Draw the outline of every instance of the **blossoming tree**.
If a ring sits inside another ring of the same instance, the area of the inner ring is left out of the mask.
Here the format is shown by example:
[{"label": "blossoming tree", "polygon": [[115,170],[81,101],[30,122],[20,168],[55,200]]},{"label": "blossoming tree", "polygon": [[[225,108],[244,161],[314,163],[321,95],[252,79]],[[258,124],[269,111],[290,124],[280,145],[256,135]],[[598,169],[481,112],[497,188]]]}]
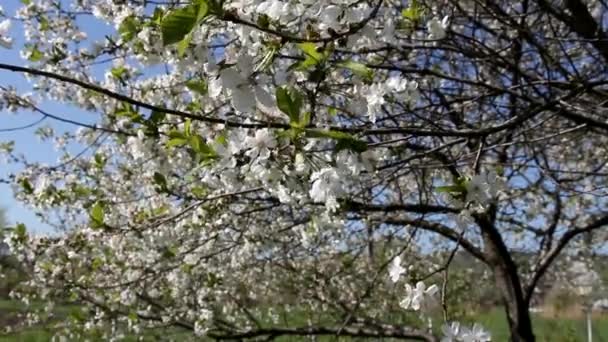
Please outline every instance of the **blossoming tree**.
[{"label": "blossoming tree", "polygon": [[[272,339],[284,336],[333,336],[386,337],[431,341],[488,341],[490,337],[481,326],[459,324],[450,312],[449,267],[458,249],[468,253],[486,267],[505,307],[512,341],[534,341],[529,306],[538,284],[560,254],[581,248],[582,235],[591,236],[590,248],[605,240],[608,108],[608,39],[605,2],[590,0],[438,0],[189,0],[185,1],[95,0],[26,0],[16,13],[0,13],[0,46],[21,50],[22,65],[0,63],[1,70],[26,74],[33,90],[25,94],[0,81],[0,109],[30,112],[75,126],[71,133],[57,134],[47,126],[39,131],[42,138],[55,143],[62,156],[56,166],[30,162],[10,141],[0,145],[7,160],[24,168],[3,181],[12,183],[16,197],[65,233],[53,238],[28,234],[23,224],[14,227],[6,240],[33,272],[25,290],[15,294],[24,300],[68,298],[84,306],[57,328],[57,336],[118,338],[125,333],[141,334],[155,327],[169,327],[218,340]],[[50,101],[63,103],[87,114],[53,113],[43,106]],[[26,42],[17,46],[11,24],[21,22]],[[516,262],[512,252],[525,250],[532,258]],[[427,329],[427,320],[444,329]],[[74,146],[84,146],[80,153],[71,152]],[[438,306],[444,315],[429,313]]]}]

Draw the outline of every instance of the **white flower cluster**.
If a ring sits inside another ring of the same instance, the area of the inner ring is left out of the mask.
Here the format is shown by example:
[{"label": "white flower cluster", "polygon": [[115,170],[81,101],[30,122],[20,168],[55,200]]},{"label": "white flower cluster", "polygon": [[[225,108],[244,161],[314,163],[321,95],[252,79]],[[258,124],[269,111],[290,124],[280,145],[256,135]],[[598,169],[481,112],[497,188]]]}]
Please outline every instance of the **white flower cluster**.
[{"label": "white flower cluster", "polygon": [[0,46],[5,47],[3,48],[9,49],[12,47],[13,41],[12,37],[9,36],[9,31],[11,27],[11,23],[10,19],[6,19],[0,22]]},{"label": "white flower cluster", "polygon": [[[400,307],[407,310],[410,309],[416,311],[426,311],[434,307],[437,303],[435,296],[439,291],[438,286],[434,284],[428,287],[422,281],[418,281],[415,285],[405,284],[405,297],[399,302]],[[388,270],[390,279],[394,283],[398,282],[401,276],[407,273],[407,269],[402,266],[402,261],[401,256],[396,256],[391,263]]]},{"label": "white flower cluster", "polygon": [[367,89],[367,94],[366,98],[368,115],[371,122],[375,123],[378,118],[382,116],[383,112],[381,107],[387,103],[386,96],[398,97],[401,100],[411,105],[415,105],[419,99],[418,84],[416,81],[409,81],[399,76],[393,76],[382,83],[377,83],[370,85]]},{"label": "white flower cluster", "polygon": [[458,322],[452,322],[442,326],[443,338],[442,336],[441,342],[487,342],[491,341],[491,337],[490,333],[485,330],[481,325],[477,323],[473,324],[470,328],[463,326]]}]

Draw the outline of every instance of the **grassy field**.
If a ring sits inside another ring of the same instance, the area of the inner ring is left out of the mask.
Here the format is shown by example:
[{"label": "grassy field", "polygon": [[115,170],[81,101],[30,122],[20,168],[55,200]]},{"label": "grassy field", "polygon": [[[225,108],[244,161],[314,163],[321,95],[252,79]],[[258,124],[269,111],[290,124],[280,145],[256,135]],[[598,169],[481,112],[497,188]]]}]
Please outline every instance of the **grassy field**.
[{"label": "grassy field", "polygon": [[[552,317],[543,317],[539,315],[533,315],[533,325],[538,342],[570,342],[587,341],[586,336],[586,323],[584,319],[579,319]],[[508,341],[508,328],[505,314],[500,310],[496,309],[486,314],[478,315],[474,318],[476,322],[480,323],[488,330],[492,333],[493,341]],[[600,316],[596,315],[593,320],[593,342],[608,342],[608,315]]]},{"label": "grassy field", "polygon": [[[0,299],[0,342],[43,342],[50,341],[53,335],[49,330],[44,328],[44,324],[37,327],[31,327],[24,329],[16,329],[16,332],[9,334],[3,334],[2,332],[7,325],[14,326],[20,322],[19,314],[25,311],[24,305],[17,301],[7,300]],[[164,331],[149,332],[143,341],[152,341],[167,340],[163,337],[172,337],[179,341],[188,341],[187,336],[164,330]],[[65,318],[77,307],[68,305],[56,307],[54,312],[57,317]],[[130,342],[138,341],[137,337],[129,336],[122,341]],[[36,309],[36,303],[32,307]],[[45,322],[51,324],[54,322]]]},{"label": "grassy field", "polygon": [[[537,342],[569,342],[586,341],[586,328],[584,319],[549,317],[543,317],[535,314],[533,321]],[[478,314],[465,320],[479,322],[492,333],[493,341],[508,341],[508,329],[504,313],[498,309],[483,314]],[[34,327],[11,334],[0,334],[0,342],[37,342],[50,341],[52,334],[41,327]],[[8,325],[13,325],[19,322],[17,315],[24,310],[19,302],[0,299],[0,329]],[[593,332],[595,342],[608,342],[608,315],[594,317]],[[176,335],[166,332],[157,332],[153,334],[147,334],[146,341],[154,341],[174,339],[180,341],[194,340],[183,334]],[[56,308],[59,315],[67,315],[73,307],[66,306]],[[291,337],[279,339],[276,341],[303,341],[303,339],[295,339]],[[316,341],[337,341],[333,336]],[[124,341],[136,341],[135,337],[130,337]],[[339,341],[346,341],[350,339],[341,339]]]}]

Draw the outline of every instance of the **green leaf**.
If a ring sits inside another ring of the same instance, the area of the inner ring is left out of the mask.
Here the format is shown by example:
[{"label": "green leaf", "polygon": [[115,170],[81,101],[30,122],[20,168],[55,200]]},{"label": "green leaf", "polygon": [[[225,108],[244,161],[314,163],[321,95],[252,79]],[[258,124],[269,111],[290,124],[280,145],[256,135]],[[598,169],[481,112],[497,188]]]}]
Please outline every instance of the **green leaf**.
[{"label": "green leaf", "polygon": [[144,120],[143,119],[142,115],[138,112],[129,104],[124,104],[114,113],[118,117],[122,117],[131,119],[132,122],[140,123]]},{"label": "green leaf", "polygon": [[103,169],[106,163],[106,161],[103,155],[99,153],[97,153],[94,155],[95,165],[96,167],[100,169]]},{"label": "green leaf", "polygon": [[120,34],[122,39],[126,42],[131,41],[137,34],[139,30],[139,26],[140,24],[136,17],[132,16],[128,16],[123,20],[119,26],[118,31]]},{"label": "green leaf", "polygon": [[113,77],[117,79],[122,79],[125,74],[127,73],[127,69],[123,66],[120,66],[112,68],[110,72]]},{"label": "green leaf", "polygon": [[320,138],[328,138],[337,141],[336,150],[339,151],[344,149],[348,149],[359,153],[363,152],[367,150],[368,146],[366,142],[358,139],[350,134],[344,132],[331,130],[309,129],[305,132],[307,137]]},{"label": "green leaf", "polygon": [[39,30],[43,32],[48,30],[50,27],[49,21],[48,20],[45,16],[41,15],[39,18]]},{"label": "green leaf", "polygon": [[306,55],[311,57],[317,61],[318,62],[322,61],[325,57],[321,52],[317,51],[317,47],[314,43],[308,42],[304,42],[306,43],[300,43],[296,45],[306,54]]},{"label": "green leaf", "polygon": [[184,135],[187,137],[191,135],[191,120],[187,118],[184,124]]},{"label": "green leaf", "polygon": [[176,256],[178,251],[178,248],[174,246],[170,246],[172,247],[166,247],[163,252],[162,256],[168,259],[172,258]]},{"label": "green leaf", "polygon": [[202,161],[206,161],[214,158],[217,156],[216,152],[208,145],[204,142],[203,138],[199,135],[192,135],[190,138],[189,143],[194,152],[196,153],[198,158]]},{"label": "green leaf", "polygon": [[169,140],[168,140],[166,144],[167,147],[174,147],[186,145],[188,143],[188,139],[186,138],[173,138]]},{"label": "green leaf", "polygon": [[94,258],[91,264],[91,268],[94,270],[97,270],[103,266],[104,262],[99,258]]},{"label": "green leaf", "polygon": [[224,1],[218,0],[210,0],[212,1],[204,0],[196,0],[199,1],[207,3],[209,15],[210,13],[219,17],[222,17],[224,11],[222,6]]},{"label": "green leaf", "polygon": [[154,10],[152,17],[152,20],[149,25],[153,26],[155,25],[159,25],[160,27],[163,18],[164,16],[164,10],[160,7],[157,6]]},{"label": "green leaf", "polygon": [[331,130],[312,129],[308,129],[307,131],[306,129],[306,136],[316,138],[327,138],[336,140],[345,139],[356,139],[351,135],[347,133],[339,131]]},{"label": "green leaf", "polygon": [[300,122],[300,126],[303,127],[304,127],[308,126],[311,122],[311,113],[309,112],[305,112]]},{"label": "green leaf", "polygon": [[104,210],[104,206],[102,202],[98,201],[97,201],[90,210],[89,215],[92,224],[94,228],[98,228],[103,226],[104,224],[104,219],[105,215]]},{"label": "green leaf", "polygon": [[81,185],[75,185],[72,190],[78,197],[84,197],[89,196],[92,192],[92,190],[88,188]]},{"label": "green leaf", "polygon": [[263,13],[259,15],[256,21],[256,23],[259,27],[264,28],[269,28],[270,26],[270,19],[268,15]]},{"label": "green leaf", "polygon": [[177,47],[178,57],[180,57],[180,58],[184,56],[186,51],[190,45],[191,39],[192,41],[192,35],[190,31],[180,42],[179,41]]},{"label": "green leaf", "polygon": [[159,207],[152,210],[152,216],[160,216],[168,212],[169,211],[169,207],[165,205],[163,205]]},{"label": "green leaf", "polygon": [[198,153],[203,149],[206,144],[204,142],[201,136],[197,135],[192,135],[189,140],[189,143],[193,150]]},{"label": "green leaf", "polygon": [[25,193],[30,194],[34,193],[34,189],[28,179],[24,178],[22,178],[19,182],[23,189]]},{"label": "green leaf", "polygon": [[345,149],[360,153],[367,151],[368,147],[367,143],[364,141],[354,138],[350,138],[348,139],[339,139],[337,144],[336,145],[336,151],[340,151]]},{"label": "green leaf", "polygon": [[138,320],[138,316],[136,312],[135,311],[131,311],[128,315],[129,316],[127,316],[130,321],[136,321]]},{"label": "green leaf", "polygon": [[300,94],[294,89],[290,89],[285,87],[281,87],[276,89],[277,104],[279,108],[283,113],[287,114],[290,119],[290,123],[295,124],[300,124],[300,112],[302,104],[302,98]]},{"label": "green leaf", "polygon": [[190,80],[185,83],[186,87],[192,91],[202,95],[206,95],[207,93],[208,88],[207,83],[203,80]]},{"label": "green leaf", "polygon": [[435,190],[439,193],[462,193],[466,191],[466,189],[461,185],[449,185],[447,186],[440,186],[435,188]]},{"label": "green leaf", "polygon": [[338,64],[338,66],[349,70],[354,74],[366,80],[370,80],[373,79],[373,71],[369,68],[363,64],[361,63],[350,60],[346,61]]},{"label": "green leaf", "polygon": [[197,17],[197,22],[199,23],[206,17],[209,12],[209,7],[207,1],[208,0],[195,0],[195,4],[198,6]]},{"label": "green leaf", "polygon": [[160,190],[165,191],[167,190],[167,183],[166,179],[164,175],[158,172],[155,172],[153,176],[154,181],[157,186],[158,186]]},{"label": "green leaf", "polygon": [[146,122],[147,122],[147,124],[154,126],[159,126],[157,125],[163,121],[166,116],[166,113],[154,110],[155,111],[152,111],[149,117]]},{"label": "green leaf", "polygon": [[297,63],[293,66],[298,70],[305,70],[317,65],[323,62],[327,59],[327,52],[319,52],[317,46],[313,43],[307,42],[305,43],[301,43],[297,45],[304,53],[306,56],[305,60]]},{"label": "green leaf", "polygon": [[199,186],[191,189],[191,193],[197,197],[198,198],[204,198],[207,194],[207,190],[204,188],[200,186]]},{"label": "green leaf", "polygon": [[227,133],[228,132],[224,131],[220,134],[214,139],[216,143],[226,146],[228,145],[228,138]]},{"label": "green leaf", "polygon": [[15,231],[15,233],[19,239],[23,239],[26,237],[27,231],[26,225],[22,223],[18,223],[14,229]]},{"label": "green leaf", "polygon": [[44,55],[36,46],[32,46],[28,49],[30,53],[30,54],[28,58],[29,61],[34,62],[40,61],[44,56]]},{"label": "green leaf", "polygon": [[186,138],[185,134],[182,132],[175,129],[173,129],[169,131],[167,135],[168,135],[169,138]]},{"label": "green leaf", "polygon": [[190,127],[189,125],[189,121],[186,121],[186,128],[185,132],[182,132],[174,129],[170,131],[169,131],[168,135],[170,139],[166,142],[167,147],[174,147],[181,146],[185,145],[189,143],[189,131]]},{"label": "green leaf", "polygon": [[417,0],[410,0],[408,8],[402,10],[402,17],[412,22],[416,23],[421,19],[423,10],[422,9],[419,4]]},{"label": "green leaf", "polygon": [[193,4],[173,10],[166,14],[161,21],[161,32],[163,44],[165,46],[179,42],[188,34],[192,31],[196,24],[199,16],[199,5],[195,4]]}]

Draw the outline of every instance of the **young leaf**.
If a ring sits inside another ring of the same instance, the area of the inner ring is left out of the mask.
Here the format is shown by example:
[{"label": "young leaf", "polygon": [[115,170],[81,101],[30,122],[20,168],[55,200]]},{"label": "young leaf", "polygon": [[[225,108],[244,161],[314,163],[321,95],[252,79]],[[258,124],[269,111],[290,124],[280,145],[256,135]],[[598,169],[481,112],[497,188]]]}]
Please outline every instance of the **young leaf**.
[{"label": "young leaf", "polygon": [[184,138],[173,138],[169,140],[166,142],[167,147],[174,147],[186,145],[188,143],[188,139]]},{"label": "young leaf", "polygon": [[158,126],[158,124],[162,122],[166,116],[166,113],[154,110],[155,111],[152,111],[149,117],[146,122],[149,125],[154,126]]},{"label": "young leaf", "polygon": [[19,182],[23,189],[25,193],[30,194],[34,193],[34,189],[28,179],[24,178],[19,181]]},{"label": "young leaf", "polygon": [[110,72],[113,77],[117,79],[122,79],[125,74],[126,74],[128,70],[123,66],[119,66],[111,69]]},{"label": "young leaf", "polygon": [[166,144],[169,148],[173,147],[186,145],[188,142],[188,138],[184,133],[177,130],[172,130],[168,132],[169,139]]},{"label": "young leaf", "polygon": [[185,85],[188,89],[192,91],[202,95],[206,95],[207,93],[208,88],[207,83],[203,80],[188,80]]},{"label": "young leaf", "polygon": [[192,4],[187,6],[173,10],[165,15],[161,22],[161,32],[163,44],[164,46],[180,42],[188,34],[192,31],[196,24],[199,16],[199,4]]},{"label": "young leaf", "polygon": [[344,149],[348,149],[359,153],[363,152],[367,150],[368,146],[366,142],[358,139],[350,134],[344,132],[329,130],[309,129],[305,132],[307,137],[322,138],[327,138],[332,139],[337,141],[336,150],[339,151]]},{"label": "young leaf", "polygon": [[206,145],[203,140],[199,135],[192,135],[191,137],[190,135],[189,143],[192,148],[195,152],[200,153],[204,148],[205,147],[202,147]]},{"label": "young leaf", "polygon": [[15,233],[20,239],[24,239],[26,237],[27,231],[26,225],[22,223],[18,223],[14,229]]},{"label": "young leaf", "polygon": [[106,161],[106,160],[102,154],[98,153],[97,153],[94,155],[95,165],[98,169],[102,169],[105,167]]},{"label": "young leaf", "polygon": [[361,63],[350,60],[346,61],[338,64],[338,66],[349,70],[354,74],[366,80],[370,80],[373,79],[373,71],[369,68],[363,64]]},{"label": "young leaf", "polygon": [[299,70],[305,70],[310,68],[323,62],[327,57],[326,53],[324,53],[317,51],[317,46],[313,43],[308,42],[306,43],[301,43],[297,46],[303,51],[306,56],[304,61],[298,62],[293,66]]},{"label": "young leaf", "polygon": [[422,10],[420,6],[416,0],[411,0],[408,8],[402,10],[402,17],[412,22],[412,23],[416,23],[421,19],[422,15]]},{"label": "young leaf", "polygon": [[197,23],[199,23],[206,17],[209,12],[209,7],[207,1],[208,0],[195,0],[194,2],[198,8],[197,13]]},{"label": "young leaf", "polygon": [[466,190],[460,185],[449,185],[447,186],[439,186],[435,188],[438,193],[462,193]]},{"label": "young leaf", "polygon": [[192,123],[190,119],[186,119],[185,123],[184,124],[184,135],[187,137],[191,135],[191,125]]},{"label": "young leaf", "polygon": [[137,35],[138,31],[139,21],[133,16],[128,16],[123,20],[119,26],[118,31],[120,34],[122,39],[126,42],[130,41]]},{"label": "young leaf", "polygon": [[164,191],[163,192],[167,190],[167,183],[166,179],[164,175],[158,172],[155,172],[153,176],[154,181],[160,191]]},{"label": "young leaf", "polygon": [[29,55],[28,60],[32,62],[36,62],[41,60],[44,56],[44,54],[35,46],[30,46],[32,47],[28,47],[29,53]]},{"label": "young leaf", "polygon": [[186,51],[189,46],[192,39],[192,35],[190,31],[181,41],[178,42],[177,47],[178,56],[181,57],[183,57],[184,56]]},{"label": "young leaf", "polygon": [[318,62],[322,61],[325,57],[321,52],[317,51],[317,47],[314,43],[308,42],[304,42],[306,43],[301,43],[297,45],[306,55],[311,57]]},{"label": "young leaf", "polygon": [[208,191],[204,188],[200,186],[199,186],[192,188],[191,191],[192,194],[199,198],[204,198],[207,194]]},{"label": "young leaf", "polygon": [[98,201],[93,205],[89,213],[89,216],[94,227],[102,227],[104,224],[104,219],[105,215],[104,210],[104,204]]},{"label": "young leaf", "polygon": [[204,142],[203,138],[199,135],[195,134],[195,135],[190,136],[189,143],[193,151],[197,154],[198,158],[202,161],[206,161],[212,159],[216,157],[216,152],[208,145]]},{"label": "young leaf", "polygon": [[285,87],[279,87],[276,91],[277,104],[280,110],[286,114],[287,114],[290,119],[290,123],[295,124],[299,124],[300,120],[300,112],[302,104],[302,97],[297,91],[293,89],[289,89]]}]

